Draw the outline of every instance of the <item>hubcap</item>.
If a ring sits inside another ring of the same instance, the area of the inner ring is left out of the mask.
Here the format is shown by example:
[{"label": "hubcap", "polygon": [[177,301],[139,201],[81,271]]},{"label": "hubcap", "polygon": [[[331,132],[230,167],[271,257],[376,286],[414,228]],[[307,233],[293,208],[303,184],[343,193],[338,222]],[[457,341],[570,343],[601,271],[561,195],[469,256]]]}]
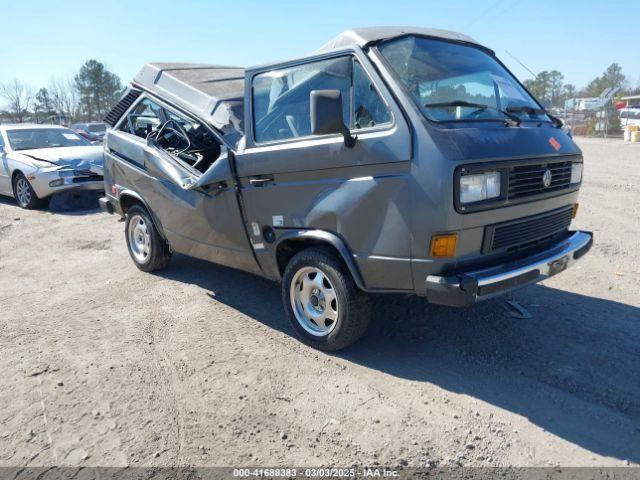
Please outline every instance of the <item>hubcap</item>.
[{"label": "hubcap", "polygon": [[338,300],[333,286],[328,278],[320,269],[313,267],[303,267],[295,274],[290,287],[290,299],[293,311],[298,322],[307,332],[315,336],[326,336],[335,328],[339,312]]},{"label": "hubcap", "polygon": [[138,215],[134,215],[129,222],[128,233],[129,243],[132,254],[135,260],[139,263],[144,263],[147,261],[151,251],[150,243],[151,243],[149,230],[144,218]]},{"label": "hubcap", "polygon": [[27,180],[23,178],[19,178],[16,183],[16,197],[21,206],[25,206],[29,204],[31,200],[32,196],[31,195],[31,191]]}]

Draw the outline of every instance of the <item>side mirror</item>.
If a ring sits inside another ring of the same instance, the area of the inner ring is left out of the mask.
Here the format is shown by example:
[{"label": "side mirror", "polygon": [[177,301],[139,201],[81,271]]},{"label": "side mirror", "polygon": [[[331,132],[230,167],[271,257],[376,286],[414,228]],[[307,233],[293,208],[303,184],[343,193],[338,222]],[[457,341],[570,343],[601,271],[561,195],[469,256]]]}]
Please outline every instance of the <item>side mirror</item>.
[{"label": "side mirror", "polygon": [[319,135],[334,134],[338,133],[343,135],[345,146],[351,149],[355,144],[358,137],[352,136],[348,128],[343,121],[343,109],[341,92],[338,90],[313,90],[310,94],[310,111],[311,131],[313,135]]}]

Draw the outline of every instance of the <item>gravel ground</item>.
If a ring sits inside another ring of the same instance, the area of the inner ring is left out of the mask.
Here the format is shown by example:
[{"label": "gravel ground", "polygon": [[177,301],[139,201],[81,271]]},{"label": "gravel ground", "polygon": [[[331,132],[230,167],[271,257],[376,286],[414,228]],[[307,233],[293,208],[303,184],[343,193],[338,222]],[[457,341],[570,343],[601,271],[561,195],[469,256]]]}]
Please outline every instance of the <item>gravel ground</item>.
[{"label": "gravel ground", "polygon": [[542,284],[515,292],[511,297],[532,313],[529,319],[515,319],[505,310],[504,298],[463,311],[430,305],[417,298],[376,297],[372,327],[361,343],[335,356],[315,351],[296,341],[282,313],[278,286],[253,276],[178,255],[167,270],[156,275],[139,273],[127,255],[121,222],[96,210],[61,212],[20,210],[11,199],[0,199],[0,466],[88,465],[93,466],[255,465],[260,466],[377,465],[443,466],[459,464],[477,466],[619,466],[640,462],[640,145],[582,138],[586,168],[577,227],[595,231],[595,248],[578,266]]}]

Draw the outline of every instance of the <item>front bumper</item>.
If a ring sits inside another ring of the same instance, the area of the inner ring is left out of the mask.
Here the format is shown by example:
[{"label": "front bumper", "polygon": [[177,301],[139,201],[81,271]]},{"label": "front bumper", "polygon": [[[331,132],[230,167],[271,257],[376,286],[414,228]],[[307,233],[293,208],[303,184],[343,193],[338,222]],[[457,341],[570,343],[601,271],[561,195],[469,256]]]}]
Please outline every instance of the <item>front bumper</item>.
[{"label": "front bumper", "polygon": [[427,300],[432,303],[451,306],[469,306],[479,301],[495,297],[517,288],[541,281],[565,270],[590,250],[593,242],[593,236],[591,232],[578,231],[570,233],[568,237],[543,251],[527,257],[475,271],[464,272],[449,276],[429,275],[426,280]]},{"label": "front bumper", "polygon": [[92,166],[91,170],[76,171],[72,169],[48,169],[38,171],[28,177],[33,188],[39,198],[46,198],[56,193],[71,190],[104,190],[104,185],[102,168],[98,166]]},{"label": "front bumper", "polygon": [[99,199],[99,203],[101,210],[109,214],[117,214],[124,217],[119,201],[115,198],[108,194],[104,194],[106,195]]}]

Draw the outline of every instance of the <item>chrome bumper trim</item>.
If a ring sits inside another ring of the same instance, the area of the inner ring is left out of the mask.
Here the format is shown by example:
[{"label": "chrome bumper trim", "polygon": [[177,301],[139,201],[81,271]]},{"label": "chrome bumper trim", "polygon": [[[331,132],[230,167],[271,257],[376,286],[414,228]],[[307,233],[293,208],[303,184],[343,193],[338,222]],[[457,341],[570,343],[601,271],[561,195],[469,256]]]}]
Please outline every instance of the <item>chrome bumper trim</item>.
[{"label": "chrome bumper trim", "polygon": [[576,231],[562,241],[543,251],[522,259],[516,260],[479,270],[461,273],[448,277],[433,275],[428,276],[426,280],[427,298],[433,303],[457,306],[467,306],[479,301],[501,295],[516,288],[541,281],[565,270],[571,266],[589,250],[592,244],[593,236],[591,232]]}]

